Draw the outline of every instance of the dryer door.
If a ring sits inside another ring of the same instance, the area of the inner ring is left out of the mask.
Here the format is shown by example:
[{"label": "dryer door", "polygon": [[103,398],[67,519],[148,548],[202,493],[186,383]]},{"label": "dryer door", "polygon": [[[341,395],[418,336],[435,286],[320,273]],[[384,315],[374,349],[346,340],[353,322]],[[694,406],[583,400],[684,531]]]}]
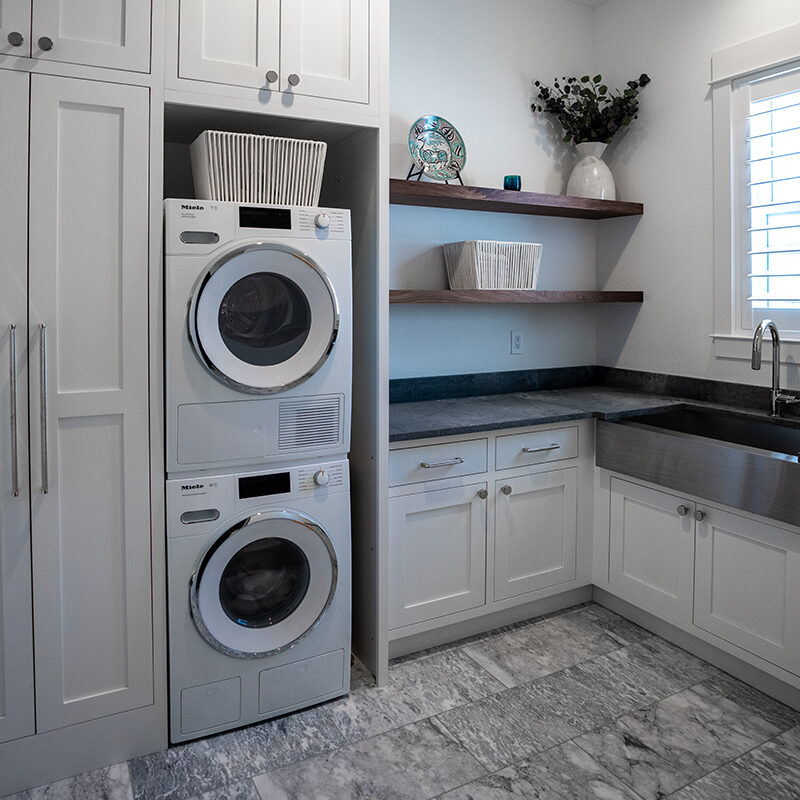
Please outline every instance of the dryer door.
[{"label": "dryer door", "polygon": [[258,658],[283,651],[302,638],[318,624],[332,603],[337,584],[338,566],[333,545],[319,524],[299,512],[277,510],[257,514],[244,520],[224,533],[207,550],[190,582],[190,603],[193,620],[199,632],[210,645],[224,654],[240,658]]},{"label": "dryer door", "polygon": [[287,246],[273,243],[264,243],[238,249],[226,255],[210,267],[197,286],[189,310],[189,336],[197,356],[215,378],[241,391],[258,394],[284,391],[306,380],[323,365],[333,348],[339,327],[339,311],[335,293],[324,271],[308,256]]}]

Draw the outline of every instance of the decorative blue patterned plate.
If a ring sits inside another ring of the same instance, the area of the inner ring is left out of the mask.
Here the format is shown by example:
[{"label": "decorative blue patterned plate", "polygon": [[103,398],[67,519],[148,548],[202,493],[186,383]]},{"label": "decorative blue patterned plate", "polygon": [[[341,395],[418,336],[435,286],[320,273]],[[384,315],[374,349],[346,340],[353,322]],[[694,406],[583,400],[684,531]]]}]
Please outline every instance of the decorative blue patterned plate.
[{"label": "decorative blue patterned plate", "polygon": [[454,126],[441,116],[429,115],[420,118],[413,124],[409,133],[408,141],[411,157],[415,164],[426,176],[438,180],[456,179],[466,164],[466,149],[463,139]]}]

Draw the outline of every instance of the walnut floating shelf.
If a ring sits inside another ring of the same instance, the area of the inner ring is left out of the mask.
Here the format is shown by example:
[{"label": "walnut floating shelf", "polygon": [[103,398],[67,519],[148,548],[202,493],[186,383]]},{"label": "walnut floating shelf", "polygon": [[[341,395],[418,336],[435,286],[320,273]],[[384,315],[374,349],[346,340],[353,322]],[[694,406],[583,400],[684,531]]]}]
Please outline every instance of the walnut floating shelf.
[{"label": "walnut floating shelf", "polygon": [[589,219],[597,219],[643,215],[644,204],[582,198],[470,186],[450,185],[439,183],[390,179],[390,202],[396,204],[547,216]]},{"label": "walnut floating shelf", "polygon": [[642,291],[550,291],[506,289],[456,290],[411,290],[395,289],[389,292],[391,304],[445,303],[559,303],[563,304],[594,303],[640,303],[644,300]]}]

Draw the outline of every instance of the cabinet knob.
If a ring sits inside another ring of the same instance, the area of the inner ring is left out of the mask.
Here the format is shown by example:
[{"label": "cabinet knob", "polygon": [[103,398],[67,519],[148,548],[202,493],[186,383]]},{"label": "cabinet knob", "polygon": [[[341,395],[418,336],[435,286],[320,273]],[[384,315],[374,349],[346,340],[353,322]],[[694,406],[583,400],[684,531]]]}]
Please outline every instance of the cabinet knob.
[{"label": "cabinet knob", "polygon": [[291,73],[288,77],[288,83],[293,87],[299,85],[300,81],[300,76],[295,73]]},{"label": "cabinet knob", "polygon": [[510,485],[506,485],[502,487],[501,491],[506,495],[510,495],[512,492],[512,488]]},{"label": "cabinet knob", "polygon": [[17,47],[24,45],[24,37],[19,31],[13,31],[8,34],[7,39],[10,45]]},{"label": "cabinet knob", "polygon": [[694,514],[694,519],[697,521],[703,521],[706,517],[707,516],[705,512],[701,510],[696,510]]},{"label": "cabinet knob", "polygon": [[38,46],[40,50],[44,51],[48,51],[53,49],[54,45],[54,41],[50,37],[44,36],[38,39]]},{"label": "cabinet knob", "polygon": [[266,74],[266,83],[273,83],[277,81],[279,77],[278,73],[274,70],[269,70]]},{"label": "cabinet knob", "polygon": [[679,505],[677,508],[677,512],[679,516],[683,517],[687,515],[689,512],[689,508],[685,505]]},{"label": "cabinet knob", "polygon": [[477,494],[479,498],[483,500],[487,499],[488,495],[488,491],[485,489],[480,489]]}]

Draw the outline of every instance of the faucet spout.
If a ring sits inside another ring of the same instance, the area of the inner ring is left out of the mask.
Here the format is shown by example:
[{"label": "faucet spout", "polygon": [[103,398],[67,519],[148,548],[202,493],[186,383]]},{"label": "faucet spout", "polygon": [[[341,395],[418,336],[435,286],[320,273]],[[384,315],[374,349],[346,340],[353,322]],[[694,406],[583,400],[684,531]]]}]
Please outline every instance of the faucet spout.
[{"label": "faucet spout", "polygon": [[771,336],[773,347],[772,376],[770,412],[772,416],[779,416],[778,401],[783,398],[779,385],[780,363],[780,335],[776,325],[771,319],[765,319],[760,322],[754,334],[752,345],[751,366],[752,370],[759,370],[761,366],[762,348],[764,334],[768,329]]}]

